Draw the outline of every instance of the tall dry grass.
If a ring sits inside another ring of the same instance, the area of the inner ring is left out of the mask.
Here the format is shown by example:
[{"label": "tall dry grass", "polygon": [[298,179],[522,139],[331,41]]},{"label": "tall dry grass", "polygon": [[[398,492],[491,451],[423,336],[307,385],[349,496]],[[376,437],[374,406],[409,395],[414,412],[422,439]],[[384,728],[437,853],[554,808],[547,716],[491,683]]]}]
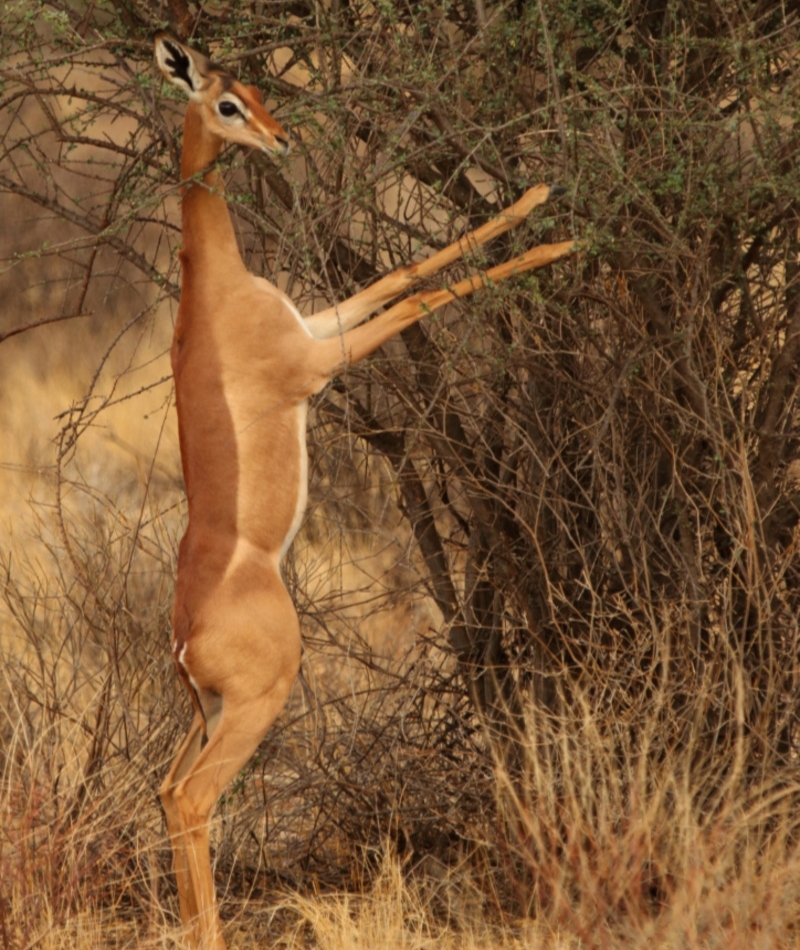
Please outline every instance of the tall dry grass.
[{"label": "tall dry grass", "polygon": [[[304,681],[252,765],[223,797],[214,825],[217,883],[232,948],[271,943],[291,947],[616,948],[788,948],[795,945],[798,916],[798,786],[791,768],[772,769],[739,721],[729,724],[736,740],[714,754],[691,716],[675,721],[673,697],[656,691],[621,717],[602,691],[572,689],[550,710],[527,706],[520,755],[512,759],[477,727],[443,653],[423,637],[391,652],[391,631],[412,621],[399,609],[387,578],[405,579],[354,536],[332,546],[313,524],[293,564],[296,591],[313,591],[305,617],[307,636]],[[0,800],[0,944],[5,948],[171,947],[179,944],[177,907],[157,786],[190,713],[169,667],[167,643],[174,553],[181,517],[168,479],[132,480],[126,491],[109,461],[107,491],[79,491],[76,477],[63,502],[69,514],[68,551],[63,544],[61,517],[52,501],[33,500],[26,525],[14,514],[28,541],[5,554]],[[360,609],[322,580],[337,562],[332,577],[357,585]],[[732,687],[743,695],[745,667],[731,662]],[[382,578],[373,590],[363,578]]]},{"label": "tall dry grass", "polygon": [[[471,814],[451,812],[471,800],[462,783],[475,782],[475,762],[454,762],[444,783],[442,763],[406,756],[401,783],[386,776],[387,762],[376,740],[385,700],[373,689],[355,725],[330,714],[327,735],[309,736],[308,714],[286,717],[262,751],[263,760],[227,792],[214,823],[217,880],[230,947],[270,945],[348,950],[359,947],[546,948],[790,948],[796,946],[800,893],[797,786],[773,780],[746,782],[747,748],[734,749],[729,759],[708,761],[700,742],[659,749],[657,714],[619,731],[603,709],[584,701],[556,718],[529,710],[528,741],[517,773],[511,777],[500,762],[473,793]],[[124,754],[122,715],[105,706],[102,690],[91,699],[80,722],[54,709],[46,726],[22,711],[12,732],[4,722],[5,757],[2,778],[2,939],[7,947],[168,947],[179,945],[176,897],[168,871],[169,851],[154,791],[175,737],[175,716],[163,705],[151,716],[162,728],[144,736],[137,752]],[[413,813],[402,799],[421,778],[428,778],[424,807],[462,832],[456,847],[420,855],[411,847]],[[304,861],[297,841],[314,836],[309,824],[324,811],[318,797],[340,798],[326,807],[327,824],[350,823],[351,836],[318,844],[328,859],[327,880]],[[356,783],[373,798],[385,786],[388,797],[379,830],[396,825],[393,836],[365,844],[366,805],[357,816],[346,797]],[[302,775],[302,750],[325,762],[338,757],[335,771],[320,779]],[[98,754],[97,744],[104,715],[111,740]],[[371,762],[352,747],[371,743]]]}]

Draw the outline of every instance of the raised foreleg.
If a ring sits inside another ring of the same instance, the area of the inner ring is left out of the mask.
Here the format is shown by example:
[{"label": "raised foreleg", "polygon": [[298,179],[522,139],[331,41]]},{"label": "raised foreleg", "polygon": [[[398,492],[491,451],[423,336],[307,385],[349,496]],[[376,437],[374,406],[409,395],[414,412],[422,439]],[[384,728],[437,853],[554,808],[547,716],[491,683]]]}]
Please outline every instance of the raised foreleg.
[{"label": "raised foreleg", "polygon": [[520,256],[488,270],[465,279],[450,287],[417,293],[405,299],[367,323],[352,329],[339,338],[317,341],[309,357],[307,368],[309,372],[307,387],[309,393],[319,391],[329,379],[345,366],[358,362],[407,327],[448,303],[468,295],[492,282],[497,282],[507,277],[545,266],[573,251],[576,245],[573,240],[556,244],[536,246]]},{"label": "raised foreleg", "polygon": [[306,318],[305,322],[312,335],[319,339],[326,339],[345,332],[356,326],[379,308],[397,297],[423,278],[430,276],[496,237],[521,224],[532,210],[563,190],[546,184],[540,184],[530,189],[517,201],[488,222],[452,244],[422,261],[399,268],[348,299],[332,307]]}]

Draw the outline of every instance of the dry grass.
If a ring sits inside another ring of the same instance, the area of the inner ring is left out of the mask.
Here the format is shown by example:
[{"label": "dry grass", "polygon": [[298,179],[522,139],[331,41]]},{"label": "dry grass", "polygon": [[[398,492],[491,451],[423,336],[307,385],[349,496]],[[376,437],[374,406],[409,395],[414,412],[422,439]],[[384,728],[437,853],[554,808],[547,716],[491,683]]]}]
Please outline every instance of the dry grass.
[{"label": "dry grass", "polygon": [[[370,948],[489,950],[650,947],[656,950],[774,950],[796,946],[800,888],[797,788],[773,786],[745,792],[734,773],[688,772],[696,750],[679,750],[656,767],[636,750],[624,750],[603,736],[599,719],[584,709],[582,721],[563,721],[556,736],[539,721],[540,744],[528,747],[521,780],[511,781],[499,766],[496,775],[505,830],[499,849],[477,840],[450,866],[408,853],[400,859],[391,843],[348,854],[354,879],[347,890],[329,889],[289,868],[277,879],[280,863],[241,882],[235,863],[225,862],[242,813],[253,831],[245,793],[227,797],[216,820],[217,876],[231,949],[256,945],[339,950]],[[90,789],[76,782],[71,813],[58,806],[68,792],[41,772],[53,745],[46,730],[33,743],[17,730],[2,780],[0,872],[5,887],[0,929],[6,946],[77,949],[178,947],[175,898],[169,877],[162,822],[153,792],[160,768],[146,758],[105,767],[106,780]],[[508,913],[507,882],[515,886],[528,913]],[[553,738],[563,751],[557,764],[543,752]],[[719,796],[700,807],[696,798],[700,789]]]},{"label": "dry grass", "polygon": [[[595,700],[574,693],[559,717],[529,714],[525,755],[513,779],[498,765],[493,780],[476,780],[466,757],[444,768],[413,731],[423,720],[410,719],[411,744],[399,743],[395,729],[413,710],[413,682],[424,691],[442,671],[440,655],[415,646],[410,631],[426,628],[426,604],[398,605],[391,583],[406,584],[402,534],[388,526],[380,557],[359,543],[359,531],[332,539],[313,525],[293,564],[298,591],[306,595],[308,697],[299,686],[287,714],[256,764],[221,805],[215,826],[218,881],[231,948],[265,945],[332,950],[373,947],[515,950],[519,948],[733,948],[774,950],[796,946],[800,904],[797,789],[788,778],[753,779],[753,759],[742,733],[728,753],[710,762],[690,733],[671,745],[662,741],[658,702],[635,715],[636,730],[627,730]],[[93,492],[75,492],[66,505],[79,566],[65,566],[52,504],[54,416],[78,396],[72,376],[33,347],[21,348],[7,368],[21,408],[2,419],[17,454],[5,456],[2,520],[10,526],[6,611],[2,623],[2,773],[0,777],[0,946],[84,950],[113,947],[172,948],[180,945],[164,827],[155,791],[186,715],[171,678],[165,645],[172,553],[181,518],[173,502],[175,445],[148,452],[156,423],[131,402],[117,406],[118,418],[84,437],[85,458],[71,463]],[[457,847],[422,848],[414,814],[421,810],[459,836]],[[392,629],[402,647],[392,657]],[[352,793],[353,786],[370,791],[367,800]],[[323,820],[324,839],[310,846]]]},{"label": "dry grass", "polygon": [[[510,774],[502,765],[486,771],[486,741],[468,730],[443,760],[435,735],[470,723],[459,706],[436,712],[443,669],[440,655],[420,647],[390,655],[391,627],[409,619],[390,594],[385,567],[350,541],[348,549],[323,538],[301,550],[295,561],[295,582],[327,610],[305,615],[309,642],[305,676],[313,692],[298,687],[289,708],[254,764],[225,797],[214,823],[217,880],[231,948],[274,944],[288,948],[484,948],[488,950],[649,947],[653,950],[774,950],[796,946],[800,904],[797,790],[790,773],[774,773],[754,758],[742,731],[731,748],[712,759],[691,730],[676,742],[658,699],[622,723],[598,700],[574,691],[557,716],[529,709],[523,758]],[[14,522],[14,540],[5,602],[15,613],[3,626],[2,771],[0,778],[0,946],[86,949],[178,947],[177,910],[156,787],[187,716],[167,661],[166,641],[174,544],[180,520],[168,490],[132,476],[122,491],[119,467],[107,461],[108,490],[83,495],[71,511],[70,539],[78,561],[60,560],[58,518],[42,501],[5,512]],[[359,611],[334,582],[354,583],[362,578],[356,599],[368,603],[377,649],[358,623]],[[326,568],[345,549],[353,559],[323,583]],[[381,593],[362,581],[373,573],[383,578]]]},{"label": "dry grass", "polygon": [[[225,797],[214,823],[217,880],[231,948],[266,945],[333,950],[367,947],[487,950],[648,947],[654,950],[776,950],[796,946],[800,901],[797,790],[790,775],[753,779],[754,760],[743,733],[728,752],[711,761],[691,732],[669,745],[658,699],[623,724],[595,699],[574,692],[557,717],[529,709],[523,758],[511,776],[501,764],[486,772],[484,739],[462,740],[449,763],[420,735],[437,727],[436,705],[415,702],[415,691],[434,696],[442,661],[420,649],[390,658],[390,630],[403,616],[390,596],[371,618],[381,649],[369,653],[369,636],[353,639],[360,611],[320,580],[334,556],[325,537],[301,550],[294,564],[299,591],[312,587],[315,600],[330,598],[325,639],[306,615],[311,644],[305,664],[311,695],[300,688],[255,765]],[[72,508],[71,536],[83,575],[62,563],[56,576],[58,521],[41,501],[5,512],[26,544],[14,546],[6,602],[17,614],[4,622],[0,794],[0,946],[83,950],[178,947],[177,908],[156,788],[186,717],[164,650],[175,534],[180,522],[167,490],[150,484],[152,508],[143,505],[135,477],[108,502],[121,468],[106,462],[110,489]],[[345,584],[386,569],[348,541],[358,561],[336,574]],[[149,540],[130,560],[132,524]],[[23,404],[34,404],[40,392],[33,381]],[[19,435],[39,422],[17,418]],[[155,544],[167,560],[153,571]],[[374,601],[363,582],[358,597],[374,607]]]}]

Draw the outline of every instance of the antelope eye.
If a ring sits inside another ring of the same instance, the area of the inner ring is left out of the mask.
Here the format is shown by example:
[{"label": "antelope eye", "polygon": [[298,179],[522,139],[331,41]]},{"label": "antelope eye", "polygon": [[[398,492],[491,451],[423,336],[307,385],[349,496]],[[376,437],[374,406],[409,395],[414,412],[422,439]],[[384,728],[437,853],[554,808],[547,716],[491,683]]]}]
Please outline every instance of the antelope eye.
[{"label": "antelope eye", "polygon": [[229,101],[226,100],[219,103],[217,107],[219,114],[226,118],[230,118],[236,115],[241,115],[240,111],[236,105]]}]

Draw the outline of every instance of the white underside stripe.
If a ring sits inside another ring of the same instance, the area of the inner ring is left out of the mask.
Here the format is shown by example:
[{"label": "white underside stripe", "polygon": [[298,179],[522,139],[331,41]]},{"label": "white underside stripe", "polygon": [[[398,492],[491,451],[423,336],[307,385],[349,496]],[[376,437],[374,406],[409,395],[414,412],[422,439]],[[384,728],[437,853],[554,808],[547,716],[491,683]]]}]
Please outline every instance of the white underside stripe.
[{"label": "white underside stripe", "polygon": [[282,560],[291,544],[300,527],[306,509],[308,486],[308,461],[306,439],[307,401],[303,401],[297,408],[298,444],[299,458],[298,489],[294,516],[288,532],[279,552],[279,560]]}]

